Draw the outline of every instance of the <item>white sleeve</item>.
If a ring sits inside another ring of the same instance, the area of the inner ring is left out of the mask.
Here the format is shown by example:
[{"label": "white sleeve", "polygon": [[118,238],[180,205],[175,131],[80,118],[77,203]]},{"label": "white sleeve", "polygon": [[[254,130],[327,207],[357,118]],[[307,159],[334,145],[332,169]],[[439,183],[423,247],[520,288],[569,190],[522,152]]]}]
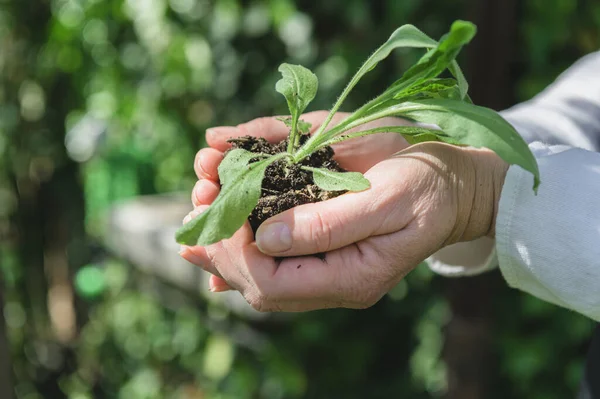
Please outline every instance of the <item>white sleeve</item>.
[{"label": "white sleeve", "polygon": [[[547,144],[566,144],[580,148],[552,147],[537,142],[530,146],[539,163],[542,183],[538,197],[532,195],[530,175],[514,165],[510,168],[502,191],[496,229],[496,240],[482,239],[453,245],[440,250],[428,260],[433,271],[446,276],[461,276],[478,274],[494,268],[498,265],[509,284],[548,301],[580,312],[598,320],[600,316],[600,267],[598,263],[600,246],[591,244],[600,240],[600,211],[595,204],[599,204],[600,155],[585,150],[597,150],[600,139],[600,73],[600,52],[584,58],[567,71],[550,87],[534,99],[504,112],[503,116],[512,123],[527,141],[542,141]],[[589,301],[586,305],[577,297]],[[588,289],[585,293],[576,286]],[[587,285],[580,285],[582,278]]]},{"label": "white sleeve", "polygon": [[584,150],[561,146],[547,147],[539,146],[536,150],[543,182],[536,197],[531,190],[531,176],[520,168],[510,167],[502,193],[496,229],[496,252],[501,271],[509,285],[527,292],[546,301],[574,310],[600,322],[600,154]]},{"label": "white sleeve", "polygon": [[[497,218],[495,247],[492,240],[475,244],[480,240],[448,247],[430,258],[430,266],[434,271],[447,276],[469,275],[483,272],[499,265],[503,276],[511,287],[520,289],[546,301],[571,309],[600,322],[600,153],[564,146],[546,146],[535,142],[531,147],[538,161],[542,180],[537,197],[532,191],[531,174],[516,166],[509,168],[501,196]],[[471,267],[466,262],[470,258]]]},{"label": "white sleeve", "polygon": [[530,101],[522,103],[502,112],[502,116],[510,122],[529,144],[538,141],[551,145],[567,145],[595,151],[599,151],[600,139],[600,51],[584,57],[566,71],[552,84],[541,93]]}]

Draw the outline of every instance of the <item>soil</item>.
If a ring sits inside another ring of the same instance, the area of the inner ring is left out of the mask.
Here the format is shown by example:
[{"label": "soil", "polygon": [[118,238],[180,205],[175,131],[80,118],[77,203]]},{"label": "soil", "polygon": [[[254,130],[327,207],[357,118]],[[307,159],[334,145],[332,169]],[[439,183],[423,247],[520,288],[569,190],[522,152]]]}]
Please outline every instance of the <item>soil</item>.
[{"label": "soil", "polygon": [[[290,164],[285,160],[280,160],[267,167],[262,185],[261,198],[248,219],[255,234],[260,224],[272,216],[299,205],[327,200],[342,194],[346,191],[324,191],[314,184],[312,172],[301,169],[301,166],[307,166],[330,169],[336,171],[344,171],[333,158],[334,152],[331,147],[325,147],[297,164]],[[287,150],[288,139],[276,144],[272,144],[262,138],[247,136],[229,140],[233,148],[240,148],[251,152],[269,154],[276,154]],[[308,135],[302,135],[300,141],[301,145],[308,139]]]}]

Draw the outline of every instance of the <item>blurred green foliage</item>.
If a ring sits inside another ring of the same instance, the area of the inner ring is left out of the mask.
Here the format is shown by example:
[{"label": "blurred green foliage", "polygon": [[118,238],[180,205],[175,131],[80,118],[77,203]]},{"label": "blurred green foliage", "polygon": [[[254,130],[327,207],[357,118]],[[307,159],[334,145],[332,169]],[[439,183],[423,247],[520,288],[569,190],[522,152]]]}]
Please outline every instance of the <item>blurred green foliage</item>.
[{"label": "blurred green foliage", "polygon": [[[74,398],[348,398],[429,397],[442,395],[448,383],[443,356],[444,327],[452,316],[442,294],[443,282],[421,266],[372,309],[322,311],[251,323],[139,272],[100,249],[105,211],[116,201],[138,195],[190,190],[195,181],[191,167],[196,150],[203,145],[204,130],[210,126],[236,124],[260,116],[285,113],[285,103],[274,90],[280,62],[300,63],[315,71],[322,85],[312,109],[328,108],[351,74],[377,45],[402,23],[412,23],[437,38],[455,18],[468,18],[473,2],[432,0],[333,0],[320,2],[283,0],[51,0],[39,2],[0,0],[0,205],[0,262],[4,291],[4,313],[11,352],[15,391],[19,399],[67,397]],[[487,398],[571,398],[579,383],[591,321],[516,292],[500,288],[493,306],[492,352],[495,359]],[[520,2],[518,78],[515,90],[520,100],[531,98],[579,56],[600,47],[600,4],[591,1],[529,0]],[[349,109],[373,96],[418,55],[401,51],[365,78],[346,104]],[[76,333],[56,331],[52,310],[57,298],[74,304],[74,321],[66,310],[58,312]],[[73,298],[69,287],[76,271],[85,266],[85,273],[78,275],[81,296]],[[104,281],[90,286],[90,278]]]}]

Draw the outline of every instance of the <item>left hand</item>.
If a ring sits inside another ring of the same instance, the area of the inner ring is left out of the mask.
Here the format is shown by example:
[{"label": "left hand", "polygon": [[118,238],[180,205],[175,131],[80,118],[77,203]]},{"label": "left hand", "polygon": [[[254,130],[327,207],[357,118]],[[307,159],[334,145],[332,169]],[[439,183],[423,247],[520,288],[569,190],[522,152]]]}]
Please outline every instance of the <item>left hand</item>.
[{"label": "left hand", "polygon": [[[246,136],[262,137],[271,142],[276,143],[287,138],[289,130],[282,122],[273,117],[262,117],[237,126],[227,126],[208,129],[205,137],[209,147],[201,149],[197,154],[194,164],[194,168],[199,180],[193,189],[191,198],[195,209],[184,219],[184,223],[197,215],[207,205],[211,204],[217,196],[220,190],[217,168],[223,157],[223,153],[232,146],[226,141],[231,138]],[[333,145],[336,161],[345,169],[357,171],[364,173],[378,162],[407,147],[408,143],[399,135],[382,133],[343,142]],[[219,292],[232,289],[221,277],[214,267],[210,267],[205,248],[198,246],[181,246],[180,255],[190,262],[204,268],[212,273],[209,281],[210,291]],[[328,111],[317,111],[302,115],[301,119],[312,124],[311,134],[315,132],[327,115]],[[410,125],[408,121],[398,118],[384,118],[362,126],[365,129],[387,126]],[[330,126],[334,126],[350,114],[339,112],[334,117]]]}]

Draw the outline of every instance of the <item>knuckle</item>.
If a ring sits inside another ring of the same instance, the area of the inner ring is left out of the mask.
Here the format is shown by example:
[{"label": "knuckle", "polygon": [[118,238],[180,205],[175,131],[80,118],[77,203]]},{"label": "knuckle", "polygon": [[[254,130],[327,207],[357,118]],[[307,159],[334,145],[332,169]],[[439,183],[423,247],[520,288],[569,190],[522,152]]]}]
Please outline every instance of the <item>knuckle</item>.
[{"label": "knuckle", "polygon": [[194,160],[194,165],[198,166],[200,165],[200,161],[201,155],[203,151],[201,148],[196,154]]},{"label": "knuckle", "polygon": [[357,303],[358,308],[361,309],[367,309],[373,306],[381,299],[382,295],[379,293],[373,290],[365,293],[360,297]]},{"label": "knuckle", "polygon": [[258,312],[264,313],[270,311],[267,298],[261,294],[248,294],[244,296],[246,300],[251,307]]},{"label": "knuckle", "polygon": [[200,266],[204,270],[214,275],[219,277],[224,278],[223,275],[221,265],[218,263],[216,253],[217,249],[213,246],[204,247],[204,257],[203,255],[204,261]]},{"label": "knuckle", "polygon": [[254,119],[248,122],[242,123],[236,126],[241,134],[242,136],[247,135],[253,136],[255,131],[261,131],[267,126],[268,122],[271,118],[267,117],[262,117]]},{"label": "knuckle", "polygon": [[244,123],[239,124],[235,127],[239,130],[240,136],[250,135],[248,125],[252,122],[246,122]]},{"label": "knuckle", "polygon": [[267,292],[263,289],[257,286],[253,286],[255,287],[251,289],[246,293],[244,293],[244,297],[251,307],[255,310],[262,313],[271,312],[280,312],[285,310],[281,300],[277,294],[273,293]]},{"label": "knuckle", "polygon": [[317,252],[327,252],[331,248],[332,236],[332,230],[331,225],[323,215],[319,212],[315,212],[312,217],[312,220],[310,224],[310,230],[309,235],[312,243],[314,243]]}]

